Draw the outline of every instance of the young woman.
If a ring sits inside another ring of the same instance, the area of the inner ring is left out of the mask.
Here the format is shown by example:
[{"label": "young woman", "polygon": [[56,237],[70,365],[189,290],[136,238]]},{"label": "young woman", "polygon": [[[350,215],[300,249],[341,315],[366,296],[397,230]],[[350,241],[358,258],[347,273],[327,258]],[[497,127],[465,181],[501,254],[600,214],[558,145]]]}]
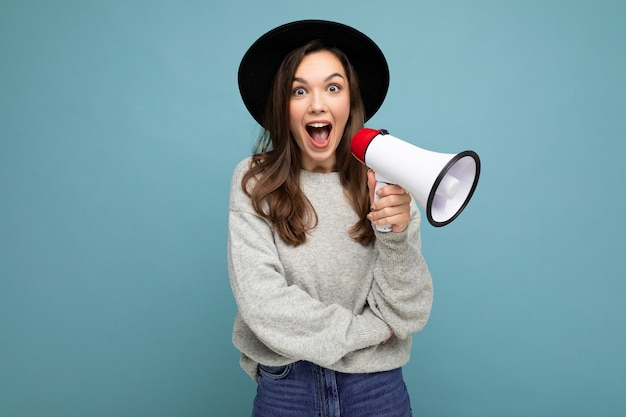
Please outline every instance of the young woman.
[{"label": "young woman", "polygon": [[[350,139],[381,106],[388,87],[387,62],[377,45],[362,32],[335,22],[306,20],[289,23],[264,34],[246,53],[239,68],[239,90],[249,111],[264,129],[253,155],[238,164],[233,175],[230,200],[228,259],[232,289],[239,309],[234,325],[233,342],[242,353],[241,366],[258,384],[252,416],[348,416],[405,417],[411,415],[410,403],[401,369],[410,357],[411,334],[422,329],[427,322],[432,302],[432,281],[420,247],[420,215],[410,195],[397,185],[383,186],[374,202],[375,175],[350,154]],[[372,225],[392,223],[392,233],[379,232]]]}]

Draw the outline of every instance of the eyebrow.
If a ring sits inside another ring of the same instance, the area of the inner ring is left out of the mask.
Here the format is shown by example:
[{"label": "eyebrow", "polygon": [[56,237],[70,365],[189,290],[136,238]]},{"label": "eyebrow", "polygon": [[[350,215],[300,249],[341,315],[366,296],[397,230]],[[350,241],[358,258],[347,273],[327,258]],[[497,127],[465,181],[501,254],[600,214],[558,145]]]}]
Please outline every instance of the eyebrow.
[{"label": "eyebrow", "polygon": [[[334,78],[335,77],[339,77],[343,79],[344,77],[339,73],[334,73],[330,75],[323,81],[327,82]],[[308,84],[306,80],[302,78],[294,77],[294,80],[292,81],[296,82],[296,81],[304,84]]]}]

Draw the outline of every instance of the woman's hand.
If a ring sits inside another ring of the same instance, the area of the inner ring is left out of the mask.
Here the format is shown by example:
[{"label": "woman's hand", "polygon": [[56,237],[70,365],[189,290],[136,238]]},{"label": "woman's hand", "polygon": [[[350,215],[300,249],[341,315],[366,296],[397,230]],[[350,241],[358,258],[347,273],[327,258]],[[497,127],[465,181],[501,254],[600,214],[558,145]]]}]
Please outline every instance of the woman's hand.
[{"label": "woman's hand", "polygon": [[375,202],[374,195],[376,184],[375,174],[373,170],[368,170],[368,186],[370,191],[371,211],[367,217],[375,226],[392,224],[392,231],[397,233],[402,232],[407,228],[410,220],[410,204],[412,197],[408,192],[398,185],[389,184],[379,189],[376,193],[379,199]]}]

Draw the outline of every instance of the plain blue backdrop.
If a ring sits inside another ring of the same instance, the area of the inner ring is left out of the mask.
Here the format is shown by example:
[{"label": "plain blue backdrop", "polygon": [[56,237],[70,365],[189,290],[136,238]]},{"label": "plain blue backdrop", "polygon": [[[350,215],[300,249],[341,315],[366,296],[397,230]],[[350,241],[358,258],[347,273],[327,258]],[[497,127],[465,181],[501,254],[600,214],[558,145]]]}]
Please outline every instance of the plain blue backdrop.
[{"label": "plain blue backdrop", "polygon": [[424,148],[449,153],[472,149],[480,154],[484,168],[476,194],[459,219],[442,229],[423,224],[423,248],[435,281],[435,299],[430,324],[415,337],[411,360],[405,371],[416,417],[626,416],[625,188],[626,170],[626,1],[614,0],[544,0],[268,1],[49,1],[1,0],[0,5],[0,417],[149,417],[249,416],[255,385],[238,366],[238,353],[230,341],[235,308],[228,281],[226,259],[227,204],[230,175],[236,163],[248,155],[259,130],[242,105],[235,76],[241,56],[258,36],[281,23],[306,17],[341,21],[368,33],[386,53],[391,71],[391,85],[385,105],[369,124]]}]

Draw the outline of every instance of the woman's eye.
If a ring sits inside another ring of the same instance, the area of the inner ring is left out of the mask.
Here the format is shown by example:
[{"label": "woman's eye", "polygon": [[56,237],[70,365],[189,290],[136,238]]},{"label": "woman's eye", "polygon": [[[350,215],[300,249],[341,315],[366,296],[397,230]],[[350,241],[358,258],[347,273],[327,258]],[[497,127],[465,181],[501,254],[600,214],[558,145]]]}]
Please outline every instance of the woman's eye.
[{"label": "woman's eye", "polygon": [[339,92],[341,88],[340,86],[336,84],[333,84],[328,87],[328,91],[333,92]]},{"label": "woman's eye", "polygon": [[304,88],[298,87],[293,90],[293,95],[296,96],[304,95],[305,93],[306,92]]}]

